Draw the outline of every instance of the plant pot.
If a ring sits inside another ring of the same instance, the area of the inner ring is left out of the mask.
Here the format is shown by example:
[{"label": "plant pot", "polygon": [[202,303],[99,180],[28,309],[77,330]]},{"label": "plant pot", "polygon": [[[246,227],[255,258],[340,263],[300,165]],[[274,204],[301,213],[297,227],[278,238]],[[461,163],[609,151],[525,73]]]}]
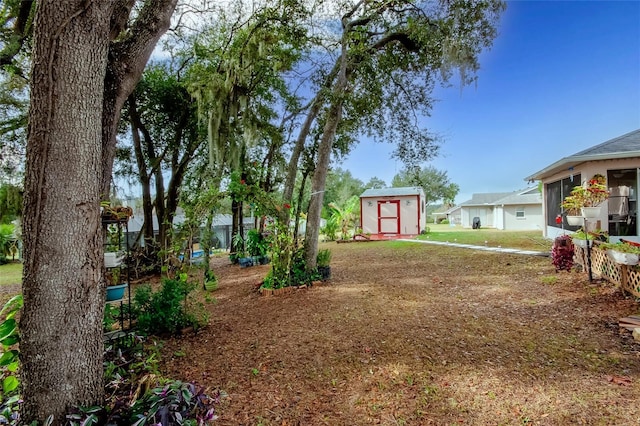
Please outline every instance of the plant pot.
[{"label": "plant pot", "polygon": [[205,290],[209,291],[213,291],[217,289],[218,285],[218,284],[217,280],[205,280],[204,285]]},{"label": "plant pot", "polygon": [[634,265],[638,264],[639,260],[639,255],[634,253],[629,253],[621,252],[611,249],[607,251],[608,256],[615,262],[619,264],[628,265]]},{"label": "plant pot", "polygon": [[254,264],[253,259],[252,257],[240,257],[238,260],[238,262],[241,268],[244,268],[255,265]]},{"label": "plant pot", "polygon": [[319,266],[318,265],[317,270],[322,280],[322,281],[326,281],[330,279],[331,277],[331,267],[329,266]]},{"label": "plant pot", "polygon": [[583,248],[587,248],[587,241],[589,240],[581,239],[572,239],[573,244],[576,246]]},{"label": "plant pot", "polygon": [[104,255],[104,259],[105,267],[108,268],[112,268],[119,267],[122,263],[125,256],[123,253],[111,252],[105,252]]},{"label": "plant pot", "polygon": [[584,207],[580,210],[582,210],[582,215],[586,218],[598,218],[600,214],[600,206],[596,206],[598,207]]},{"label": "plant pot", "polygon": [[124,284],[116,285],[107,287],[106,297],[106,301],[116,301],[121,299],[125,296],[124,295],[126,288],[127,290],[128,284]]},{"label": "plant pot", "polygon": [[573,226],[578,226],[583,225],[584,221],[583,223],[584,219],[583,216],[566,216],[567,221],[568,225]]}]

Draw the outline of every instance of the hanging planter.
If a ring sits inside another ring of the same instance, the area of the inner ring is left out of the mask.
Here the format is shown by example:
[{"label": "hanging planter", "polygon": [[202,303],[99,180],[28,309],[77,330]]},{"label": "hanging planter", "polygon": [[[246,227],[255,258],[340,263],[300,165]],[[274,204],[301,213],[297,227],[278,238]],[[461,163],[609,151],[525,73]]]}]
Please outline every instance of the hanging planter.
[{"label": "hanging planter", "polygon": [[598,218],[600,214],[600,206],[595,206],[597,207],[582,207],[581,212],[582,210],[582,215],[586,218]]},{"label": "hanging planter", "polygon": [[578,226],[583,225],[583,220],[584,220],[583,216],[568,216],[570,215],[566,216],[566,217],[568,225],[573,226]]},{"label": "hanging planter", "polygon": [[564,198],[561,207],[567,216],[567,224],[574,226],[582,224],[583,222],[578,223],[578,219],[569,219],[569,217],[581,214],[583,218],[600,218],[600,205],[610,196],[606,184],[606,179],[603,175],[597,174],[582,185],[576,186],[572,189],[570,194]]}]

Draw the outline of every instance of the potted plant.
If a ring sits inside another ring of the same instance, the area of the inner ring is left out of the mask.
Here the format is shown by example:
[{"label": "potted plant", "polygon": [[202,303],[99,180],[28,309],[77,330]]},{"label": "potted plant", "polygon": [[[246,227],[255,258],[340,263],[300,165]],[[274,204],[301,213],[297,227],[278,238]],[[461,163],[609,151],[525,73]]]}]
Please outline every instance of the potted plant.
[{"label": "potted plant", "polygon": [[573,244],[577,246],[582,248],[586,248],[587,246],[588,241],[593,241],[594,237],[591,233],[587,233],[582,229],[577,230],[579,231],[574,232],[571,236],[571,237]]},{"label": "potted plant", "polygon": [[253,259],[247,255],[246,248],[245,240],[242,234],[239,232],[232,237],[232,246],[237,251],[230,253],[230,259],[233,263],[237,263],[243,268],[250,266],[253,266]]},{"label": "potted plant", "polygon": [[601,204],[609,198],[609,192],[606,185],[606,178],[600,174],[595,174],[593,177],[582,185],[573,188],[570,197],[574,198],[576,202],[580,204],[582,216],[589,218],[590,217],[598,217]]},{"label": "potted plant", "polygon": [[101,217],[104,222],[127,222],[129,218],[133,216],[133,210],[131,207],[123,206],[111,206],[108,201],[106,201],[101,203]]},{"label": "potted plant", "polygon": [[217,277],[216,277],[214,272],[210,269],[205,272],[204,277],[204,286],[205,290],[209,291],[213,291],[217,289],[218,285]]},{"label": "potted plant", "polygon": [[640,247],[625,242],[622,241],[614,243],[602,243],[599,247],[606,251],[608,256],[616,263],[627,265],[634,265],[638,264],[640,257]]},{"label": "potted plant", "polygon": [[582,227],[579,230],[571,234],[571,238],[574,245],[584,248],[588,247],[587,246],[587,241],[591,241],[590,245],[593,247],[593,242],[597,242],[601,244],[608,241],[609,237],[607,232],[599,229],[592,231],[586,232]]},{"label": "potted plant", "polygon": [[121,283],[121,269],[118,267],[107,270],[107,286],[106,301],[116,301],[122,299],[124,296],[125,291],[128,285],[127,283]]},{"label": "potted plant", "polygon": [[561,204],[562,208],[565,212],[568,225],[575,226],[579,226],[583,224],[583,218],[581,215],[582,201],[577,195],[569,195],[565,198]]},{"label": "potted plant", "polygon": [[262,233],[255,229],[251,229],[247,234],[246,247],[249,254],[253,259],[253,263],[262,265],[268,263],[267,253],[269,245],[267,240]]},{"label": "potted plant", "polygon": [[318,272],[320,276],[323,281],[330,279],[331,273],[330,263],[332,255],[331,251],[328,249],[322,249],[318,251],[316,263]]}]

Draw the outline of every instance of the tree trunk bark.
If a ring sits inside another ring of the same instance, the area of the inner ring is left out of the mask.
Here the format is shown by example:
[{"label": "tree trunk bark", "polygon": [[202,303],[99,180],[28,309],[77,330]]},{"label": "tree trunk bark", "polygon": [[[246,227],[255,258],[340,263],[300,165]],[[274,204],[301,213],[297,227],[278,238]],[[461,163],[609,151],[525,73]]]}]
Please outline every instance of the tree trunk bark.
[{"label": "tree trunk bark", "polygon": [[[305,141],[309,134],[313,123],[317,117],[326,99],[325,91],[321,88],[314,98],[304,123],[301,129],[295,144],[293,148],[287,171],[283,192],[283,199],[286,201],[292,201],[294,187],[300,156],[304,148]],[[334,65],[332,69],[326,77],[322,86],[324,88],[328,88],[332,86],[341,69],[342,63],[341,57]]]},{"label": "tree trunk bark", "polygon": [[347,51],[347,42],[343,38],[341,56],[337,63],[339,70],[332,91],[333,96],[322,133],[322,137],[318,147],[318,156],[315,170],[312,181],[312,189],[305,234],[304,247],[307,272],[316,269],[321,215],[327,176],[332,148],[338,126],[342,117],[343,105],[343,99],[347,90],[348,78],[347,62],[348,58]]},{"label": "tree trunk bark", "polygon": [[148,173],[143,152],[140,135],[141,131],[146,139],[147,133],[144,129],[137,108],[136,96],[132,93],[129,98],[129,112],[132,130],[132,138],[135,156],[138,169],[139,181],[142,191],[143,213],[143,227],[141,231],[143,235],[145,246],[150,243],[155,244],[155,238],[153,226],[153,208],[151,192],[151,178],[149,173]]},{"label": "tree trunk bark", "polygon": [[50,414],[54,416],[54,424],[63,424],[65,410],[71,406],[100,404],[103,397],[102,359],[103,353],[102,326],[105,298],[104,265],[99,201],[108,196],[115,146],[115,134],[122,105],[135,86],[158,39],[168,28],[177,0],[159,0],[145,3],[122,41],[111,42],[126,22],[134,0],[93,1],[79,0],[38,0],[34,28],[34,43],[24,200],[24,228],[25,260],[23,278],[24,309],[21,320],[22,393],[24,401],[22,421],[43,423]]},{"label": "tree trunk bark", "polygon": [[338,124],[342,116],[342,105],[341,94],[339,94],[338,99],[334,100],[328,112],[327,120],[324,127],[322,137],[318,149],[318,156],[316,168],[313,176],[312,183],[311,195],[304,241],[305,259],[307,270],[312,270],[316,268],[317,255],[318,251],[318,239],[320,228],[320,224],[326,181],[330,160],[331,152]]},{"label": "tree trunk bark", "polygon": [[166,31],[169,27],[171,17],[176,6],[178,0],[156,0],[144,4],[130,31],[131,36],[126,37],[121,41],[111,43],[108,55],[109,59],[104,84],[103,119],[102,124],[102,140],[103,148],[101,197],[108,197],[111,182],[111,174],[115,157],[117,128],[122,108],[127,98],[131,94],[139,80],[158,40]]},{"label": "tree trunk bark", "polygon": [[91,405],[100,403],[103,395],[102,360],[102,323],[105,297],[99,200],[101,179],[102,155],[101,133],[103,90],[109,40],[110,2],[99,2],[40,0],[36,12],[24,203],[24,236],[25,258],[23,283],[24,307],[20,325],[22,336],[20,347],[22,363],[21,375],[24,401],[23,418],[25,425],[35,420],[42,422],[52,413],[55,417],[55,424],[62,423],[66,408],[75,404]]}]

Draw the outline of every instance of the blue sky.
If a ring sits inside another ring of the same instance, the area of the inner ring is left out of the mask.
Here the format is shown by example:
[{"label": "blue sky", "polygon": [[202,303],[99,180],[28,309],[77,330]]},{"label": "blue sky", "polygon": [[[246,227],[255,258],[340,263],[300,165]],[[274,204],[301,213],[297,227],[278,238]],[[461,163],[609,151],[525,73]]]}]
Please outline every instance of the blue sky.
[{"label": "blue sky", "polygon": [[[636,129],[640,128],[640,1],[510,1],[500,24],[500,33],[491,50],[482,54],[477,87],[437,89],[435,96],[439,101],[435,106],[431,117],[424,119],[427,128],[443,137],[442,155],[429,164],[448,173],[450,180],[461,187],[456,202],[468,201],[473,193],[513,191],[527,187],[525,178],[559,159]],[[374,175],[388,183],[403,165],[390,158],[391,146],[362,141],[339,167],[350,170],[354,177],[366,182]]]}]

